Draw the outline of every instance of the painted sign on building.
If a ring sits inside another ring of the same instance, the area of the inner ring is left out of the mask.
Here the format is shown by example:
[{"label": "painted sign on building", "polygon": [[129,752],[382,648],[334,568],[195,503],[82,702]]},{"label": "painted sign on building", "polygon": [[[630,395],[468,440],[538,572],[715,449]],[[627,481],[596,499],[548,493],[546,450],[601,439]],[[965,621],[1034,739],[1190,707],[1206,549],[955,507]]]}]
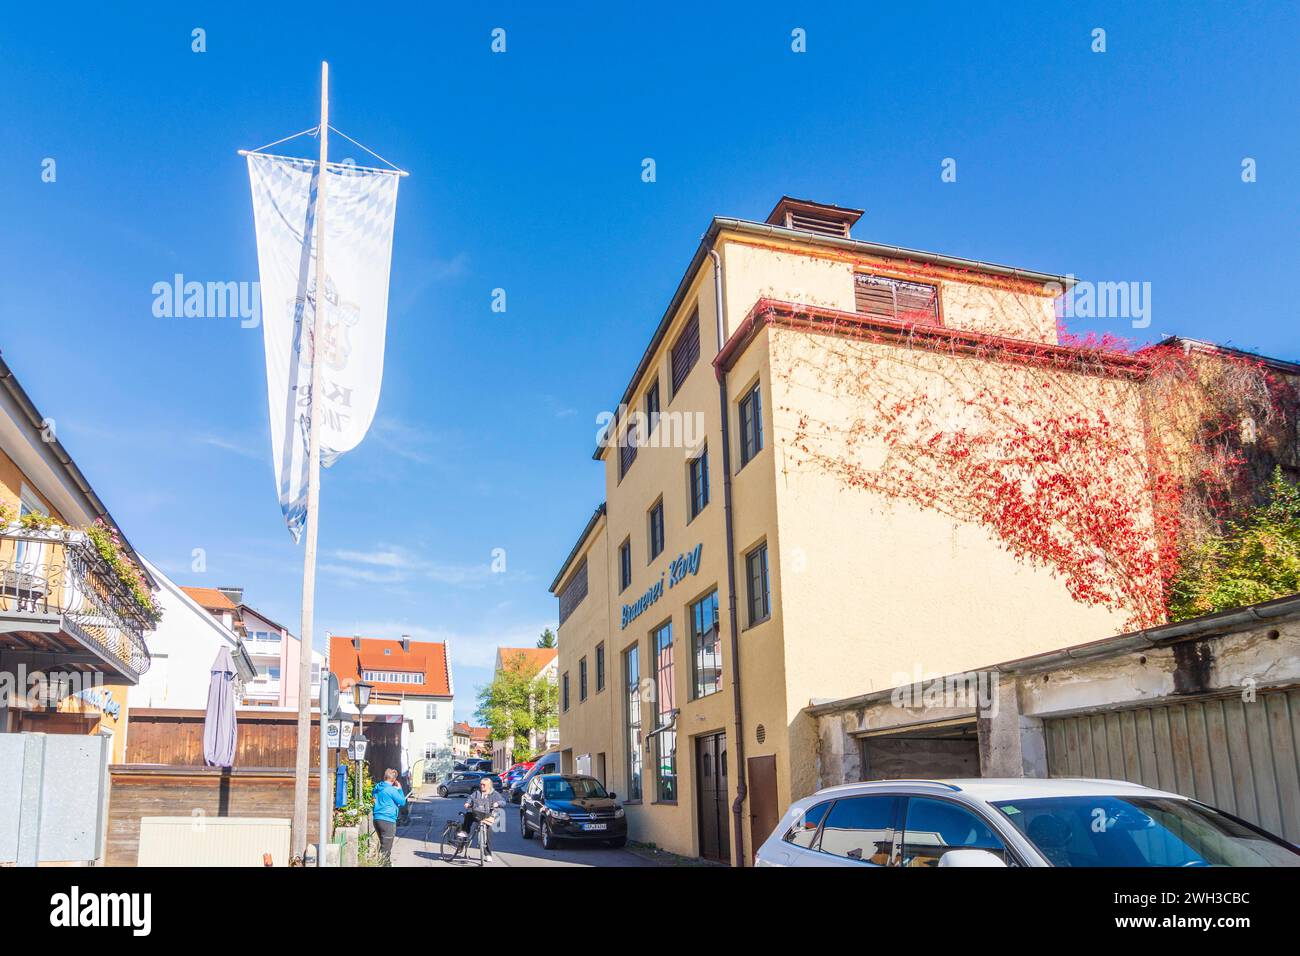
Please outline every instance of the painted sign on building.
[{"label": "painted sign on building", "polygon": [[625,629],[628,625],[662,597],[666,584],[669,589],[679,583],[687,577],[698,573],[702,551],[702,542],[692,550],[679,555],[670,563],[666,572],[633,603],[623,605],[621,617],[621,629]]}]

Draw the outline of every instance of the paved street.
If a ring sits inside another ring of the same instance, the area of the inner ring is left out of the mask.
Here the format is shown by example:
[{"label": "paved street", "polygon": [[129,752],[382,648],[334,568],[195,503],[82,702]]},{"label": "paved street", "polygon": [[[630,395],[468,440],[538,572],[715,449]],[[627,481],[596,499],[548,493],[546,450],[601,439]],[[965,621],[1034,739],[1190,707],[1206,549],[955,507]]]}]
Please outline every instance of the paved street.
[{"label": "paved street", "polygon": [[[610,848],[596,844],[567,843],[552,851],[544,851],[538,839],[524,840],[520,834],[518,807],[510,804],[507,813],[507,831],[492,834],[493,857],[492,867],[537,866],[576,866],[629,867],[656,866],[654,862],[627,850]],[[477,856],[473,854],[471,863],[447,863],[439,858],[439,841],[445,822],[460,815],[464,798],[438,798],[430,785],[418,790],[411,801],[411,823],[399,829],[393,852],[393,865],[405,867],[446,866],[477,866]]]}]

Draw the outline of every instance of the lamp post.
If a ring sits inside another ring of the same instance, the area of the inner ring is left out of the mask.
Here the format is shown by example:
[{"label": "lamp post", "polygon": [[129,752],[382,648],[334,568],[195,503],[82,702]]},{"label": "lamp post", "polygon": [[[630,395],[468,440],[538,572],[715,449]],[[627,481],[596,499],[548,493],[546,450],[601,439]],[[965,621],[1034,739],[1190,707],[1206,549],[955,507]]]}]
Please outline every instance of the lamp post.
[{"label": "lamp post", "polygon": [[[363,719],[364,709],[368,706],[373,686],[365,681],[354,684],[354,697],[358,712],[358,736],[364,743],[364,724]],[[364,757],[358,756],[356,763],[357,791],[357,804],[359,809],[363,801],[362,761]]]}]

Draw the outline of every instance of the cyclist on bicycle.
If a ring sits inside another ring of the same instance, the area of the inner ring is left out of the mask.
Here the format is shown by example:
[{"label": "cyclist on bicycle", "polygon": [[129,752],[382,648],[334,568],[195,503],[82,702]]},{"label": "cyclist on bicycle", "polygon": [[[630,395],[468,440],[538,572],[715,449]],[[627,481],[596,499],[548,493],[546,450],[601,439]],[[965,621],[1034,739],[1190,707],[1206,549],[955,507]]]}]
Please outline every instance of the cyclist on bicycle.
[{"label": "cyclist on bicycle", "polygon": [[491,824],[497,817],[505,813],[505,801],[501,793],[496,791],[490,777],[485,776],[480,779],[479,790],[471,793],[464,804],[465,812],[462,819],[461,830],[467,836],[471,833],[473,825],[486,823],[481,830],[482,850],[484,862],[492,862],[490,839]]}]

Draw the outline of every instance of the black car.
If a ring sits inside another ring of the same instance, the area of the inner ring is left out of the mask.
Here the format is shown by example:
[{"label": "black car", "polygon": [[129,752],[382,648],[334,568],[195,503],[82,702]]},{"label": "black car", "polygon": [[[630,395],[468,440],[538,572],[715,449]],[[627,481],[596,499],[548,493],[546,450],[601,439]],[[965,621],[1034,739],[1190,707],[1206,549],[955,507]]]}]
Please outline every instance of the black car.
[{"label": "black car", "polygon": [[454,796],[461,794],[468,794],[478,789],[480,785],[479,781],[484,777],[488,777],[492,782],[495,789],[499,791],[503,788],[500,777],[495,774],[486,774],[475,771],[466,771],[464,772],[453,772],[444,783],[440,784],[437,791],[440,797]]},{"label": "black car", "polygon": [[614,793],[607,792],[599,780],[591,776],[567,774],[543,774],[532,777],[522,797],[520,814],[521,832],[526,840],[540,833],[543,849],[552,850],[560,839],[600,840],[613,847],[625,846],[627,839],[627,823],[624,809]]}]

